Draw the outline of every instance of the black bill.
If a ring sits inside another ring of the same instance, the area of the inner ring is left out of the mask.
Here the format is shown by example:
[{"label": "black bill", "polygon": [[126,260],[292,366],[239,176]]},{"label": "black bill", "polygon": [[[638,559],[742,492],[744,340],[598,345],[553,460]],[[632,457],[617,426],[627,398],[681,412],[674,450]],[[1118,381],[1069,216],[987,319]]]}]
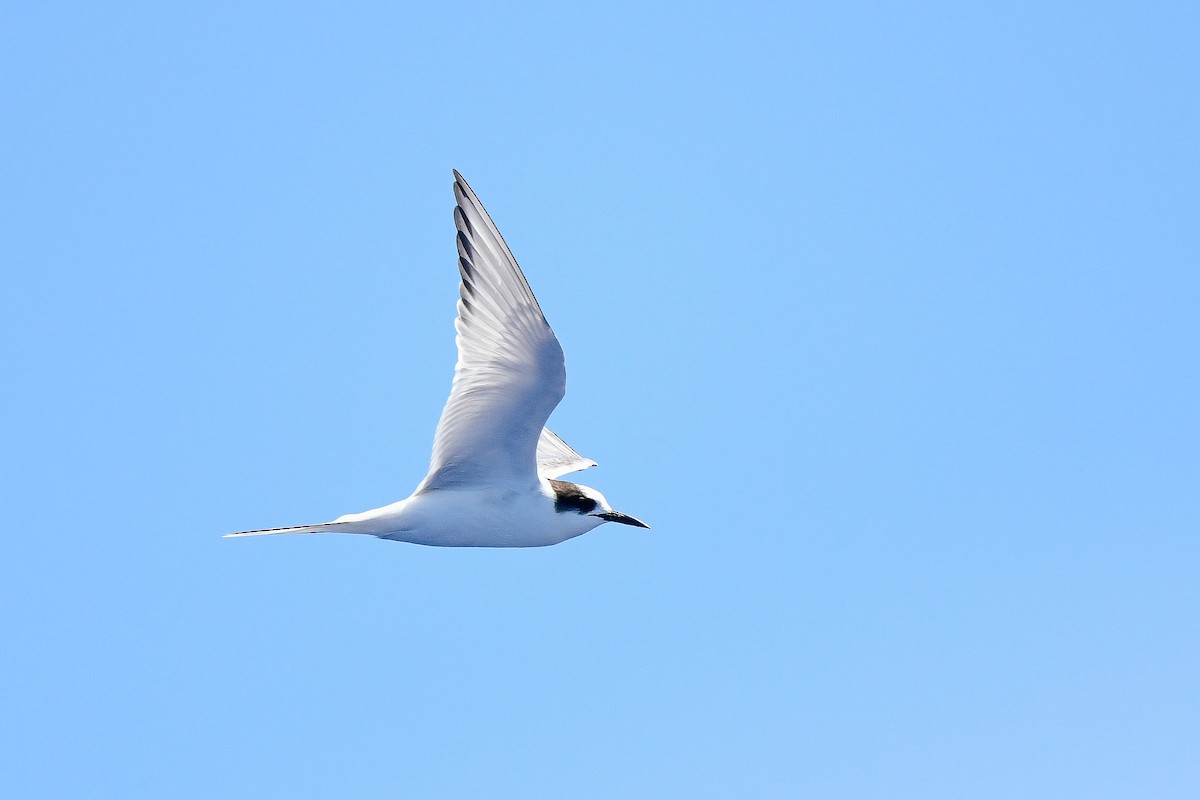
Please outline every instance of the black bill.
[{"label": "black bill", "polygon": [[650,526],[643,522],[631,516],[614,511],[604,512],[594,515],[610,522],[614,522],[648,529]]}]

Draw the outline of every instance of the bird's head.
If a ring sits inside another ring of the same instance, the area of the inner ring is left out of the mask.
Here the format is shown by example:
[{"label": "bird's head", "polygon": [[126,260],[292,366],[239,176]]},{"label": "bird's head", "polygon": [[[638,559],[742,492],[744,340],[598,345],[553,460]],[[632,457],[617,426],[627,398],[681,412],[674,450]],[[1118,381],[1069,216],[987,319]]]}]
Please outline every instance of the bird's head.
[{"label": "bird's head", "polygon": [[602,494],[594,488],[564,481],[550,480],[550,484],[555,496],[555,509],[560,513],[575,513],[596,518],[601,522],[614,522],[644,528],[650,528],[647,524],[631,516],[615,511]]}]

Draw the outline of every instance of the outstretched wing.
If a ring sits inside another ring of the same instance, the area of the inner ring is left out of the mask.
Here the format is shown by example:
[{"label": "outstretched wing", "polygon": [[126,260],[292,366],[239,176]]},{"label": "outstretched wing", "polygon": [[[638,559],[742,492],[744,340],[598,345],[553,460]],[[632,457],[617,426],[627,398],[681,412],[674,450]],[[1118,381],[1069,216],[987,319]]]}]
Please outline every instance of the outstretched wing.
[{"label": "outstretched wing", "polygon": [[552,480],[562,475],[596,466],[597,463],[580,455],[555,434],[547,428],[543,428],[537,445],[536,457],[538,476]]},{"label": "outstretched wing", "polygon": [[526,484],[537,480],[537,454],[539,438],[549,416],[565,394],[564,354],[518,265],[491,219],[465,180],[455,171],[454,191],[457,203],[455,213],[461,282],[456,323],[458,355],[452,389],[437,428],[429,474],[417,491],[487,484]]}]

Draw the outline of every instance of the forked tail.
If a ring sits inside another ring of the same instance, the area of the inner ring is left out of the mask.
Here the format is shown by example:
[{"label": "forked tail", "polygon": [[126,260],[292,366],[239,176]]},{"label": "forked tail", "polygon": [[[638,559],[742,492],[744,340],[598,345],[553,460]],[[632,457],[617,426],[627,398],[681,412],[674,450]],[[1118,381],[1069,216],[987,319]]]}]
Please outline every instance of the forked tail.
[{"label": "forked tail", "polygon": [[252,530],[225,534],[223,538],[231,538],[266,535],[283,534],[316,533],[329,533],[348,532],[346,523],[332,522],[301,526],[297,526]]}]

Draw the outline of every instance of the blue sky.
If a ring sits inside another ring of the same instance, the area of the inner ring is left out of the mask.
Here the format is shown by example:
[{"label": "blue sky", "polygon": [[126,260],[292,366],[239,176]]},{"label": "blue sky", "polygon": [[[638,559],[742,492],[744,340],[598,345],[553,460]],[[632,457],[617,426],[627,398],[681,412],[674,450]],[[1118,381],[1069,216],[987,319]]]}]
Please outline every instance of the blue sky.
[{"label": "blue sky", "polygon": [[[7,797],[446,797],[1195,798],[1200,791],[1200,639],[1198,635],[1200,327],[1197,8],[1192,4],[696,4],[692,5],[106,4],[43,4],[11,10],[1,33],[0,362],[4,369],[0,472],[7,531],[0,573],[5,655],[0,663],[0,793]],[[464,172],[506,235],[567,352],[570,389],[551,426],[601,467],[579,477],[654,530],[608,526],[557,547],[528,551],[438,550],[345,536],[221,540],[226,531],[324,520],[405,497],[423,475],[455,355],[451,167]]]}]

